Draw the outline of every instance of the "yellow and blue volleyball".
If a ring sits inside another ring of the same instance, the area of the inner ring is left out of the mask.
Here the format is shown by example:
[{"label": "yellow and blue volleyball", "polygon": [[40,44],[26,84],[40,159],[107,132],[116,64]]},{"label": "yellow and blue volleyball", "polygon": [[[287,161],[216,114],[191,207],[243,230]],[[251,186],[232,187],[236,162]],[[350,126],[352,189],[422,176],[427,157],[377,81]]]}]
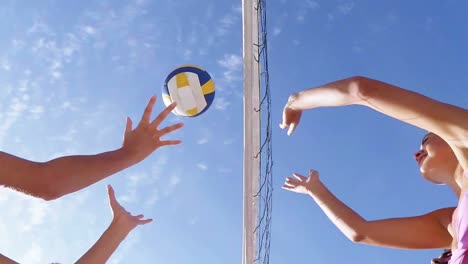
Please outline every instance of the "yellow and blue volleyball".
[{"label": "yellow and blue volleyball", "polygon": [[164,104],[167,106],[176,101],[177,105],[173,112],[174,114],[186,117],[195,117],[205,112],[211,105],[215,96],[215,86],[213,81],[207,71],[195,65],[185,65],[177,68],[168,75],[164,83],[162,94]]}]

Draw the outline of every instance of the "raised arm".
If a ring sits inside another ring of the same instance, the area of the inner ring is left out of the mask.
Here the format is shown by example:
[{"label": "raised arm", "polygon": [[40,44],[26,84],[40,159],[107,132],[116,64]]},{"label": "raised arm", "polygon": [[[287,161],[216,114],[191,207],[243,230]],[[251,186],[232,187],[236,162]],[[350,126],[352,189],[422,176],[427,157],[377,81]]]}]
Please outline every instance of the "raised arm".
[{"label": "raised arm", "polygon": [[113,214],[113,219],[110,225],[96,242],[75,264],[103,264],[107,262],[110,257],[115,251],[121,243],[133,229],[139,225],[143,225],[151,222],[153,219],[143,219],[143,215],[133,216],[122,207],[117,201],[115,197],[114,191],[110,185],[108,185],[108,192],[110,204]]},{"label": "raised arm", "polygon": [[291,95],[284,109],[283,116],[282,128],[289,128],[288,134],[292,133],[299,123],[302,111],[308,109],[320,107],[355,105],[364,105],[384,114],[434,133],[438,135],[451,145],[464,169],[468,170],[468,110],[455,106],[437,101],[417,93],[382,82],[364,77],[352,77],[313,88]]},{"label": "raised arm", "polygon": [[334,225],[351,241],[370,245],[394,248],[415,249],[451,248],[452,238],[448,231],[448,226],[454,208],[448,208],[437,210],[427,214],[415,217],[387,219],[374,221],[368,221],[362,217],[342,202],[329,191],[319,179],[318,172],[311,170],[308,178],[298,174],[294,174],[294,178],[288,177],[282,188],[291,191],[310,195],[324,212]]},{"label": "raised arm", "polygon": [[0,255],[0,264],[18,264],[18,263],[12,260],[7,257],[2,255],[1,253]]},{"label": "raised arm", "polygon": [[158,127],[174,108],[175,104],[168,107],[159,114],[155,119],[151,121],[151,114],[156,98],[152,97],[145,109],[142,119],[136,128],[132,129],[132,122],[128,117],[122,147],[116,150],[93,155],[82,155],[62,157],[43,163],[29,161],[0,151],[0,185],[12,188],[46,200],[51,200],[82,189],[143,160],[158,148],[163,146],[180,144],[180,140],[161,140],[163,136],[182,127],[182,123],[177,124],[160,129]]}]

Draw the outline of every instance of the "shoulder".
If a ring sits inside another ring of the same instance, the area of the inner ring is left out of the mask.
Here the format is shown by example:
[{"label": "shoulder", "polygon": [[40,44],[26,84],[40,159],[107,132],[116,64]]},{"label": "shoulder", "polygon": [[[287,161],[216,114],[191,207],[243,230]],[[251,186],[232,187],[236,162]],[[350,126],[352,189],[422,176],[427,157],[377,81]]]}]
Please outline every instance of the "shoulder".
[{"label": "shoulder", "polygon": [[426,214],[429,217],[431,217],[445,227],[448,227],[452,220],[452,216],[456,208],[457,207],[446,207],[448,208],[443,208],[435,210]]}]

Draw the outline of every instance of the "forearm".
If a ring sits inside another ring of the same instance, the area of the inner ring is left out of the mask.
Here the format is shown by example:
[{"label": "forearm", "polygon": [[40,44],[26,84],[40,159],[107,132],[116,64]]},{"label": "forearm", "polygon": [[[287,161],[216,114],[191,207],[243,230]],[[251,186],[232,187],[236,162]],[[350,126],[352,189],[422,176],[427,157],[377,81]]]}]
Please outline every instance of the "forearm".
[{"label": "forearm", "polygon": [[309,194],[319,206],[335,226],[352,241],[355,242],[362,240],[362,231],[367,221],[345,204],[342,202],[325,187],[321,181],[317,181],[309,191]]},{"label": "forearm", "polygon": [[346,106],[349,105],[362,105],[399,120],[437,134],[453,145],[461,147],[464,147],[462,140],[466,138],[468,129],[468,123],[465,121],[468,116],[468,110],[459,107],[437,101],[425,96],[387,83],[372,79],[358,76],[337,81],[291,95],[288,101],[288,105],[294,109],[303,110],[320,107]]},{"label": "forearm", "polygon": [[364,101],[360,95],[359,86],[359,82],[356,77],[341,80],[317,87],[305,90],[298,93],[292,94],[288,100],[288,106],[294,109],[300,110],[304,110],[321,107],[345,106],[355,104],[360,104]]},{"label": "forearm", "polygon": [[0,256],[0,264],[18,264],[18,263],[7,257],[2,255],[1,253]]},{"label": "forearm", "polygon": [[126,237],[128,235],[129,231],[122,228],[113,221],[110,225],[96,242],[75,264],[104,264],[110,257],[120,244]]},{"label": "forearm", "polygon": [[118,150],[92,155],[68,156],[55,159],[42,164],[42,174],[44,179],[48,181],[49,185],[54,192],[55,198],[77,191],[95,183],[136,163],[121,149]]}]

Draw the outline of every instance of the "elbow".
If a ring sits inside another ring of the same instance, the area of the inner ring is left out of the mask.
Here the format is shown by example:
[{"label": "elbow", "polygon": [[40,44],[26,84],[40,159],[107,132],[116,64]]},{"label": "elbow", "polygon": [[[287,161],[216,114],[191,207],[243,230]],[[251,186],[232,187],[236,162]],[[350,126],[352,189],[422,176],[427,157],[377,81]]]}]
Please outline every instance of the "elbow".
[{"label": "elbow", "polygon": [[32,195],[45,201],[52,201],[57,199],[63,196],[59,191],[55,189],[53,184],[49,181],[43,181],[42,184],[38,185],[35,191]]},{"label": "elbow", "polygon": [[350,241],[354,243],[364,243],[369,240],[368,239],[369,233],[366,231],[368,230],[366,227],[367,221],[363,220],[364,221],[360,223],[353,226],[355,227],[349,229],[345,234]]},{"label": "elbow", "polygon": [[43,191],[39,198],[40,198],[45,201],[52,201],[57,199],[63,196],[64,195],[61,195],[56,192],[49,190],[45,191]]},{"label": "elbow", "polygon": [[347,236],[350,241],[354,243],[363,243],[365,240],[365,235],[364,235],[360,233],[355,232],[352,234]]},{"label": "elbow", "polygon": [[349,86],[350,92],[357,100],[361,101],[365,101],[372,97],[372,94],[375,89],[375,85],[373,85],[374,80],[371,79],[363,76],[355,76],[350,78],[349,79]]},{"label": "elbow", "polygon": [[60,188],[58,188],[59,184],[57,184],[55,177],[49,172],[47,167],[47,163],[41,163],[40,166],[39,172],[37,176],[39,179],[34,186],[32,195],[45,201],[52,201],[57,199],[63,196],[64,194],[60,192]]}]

